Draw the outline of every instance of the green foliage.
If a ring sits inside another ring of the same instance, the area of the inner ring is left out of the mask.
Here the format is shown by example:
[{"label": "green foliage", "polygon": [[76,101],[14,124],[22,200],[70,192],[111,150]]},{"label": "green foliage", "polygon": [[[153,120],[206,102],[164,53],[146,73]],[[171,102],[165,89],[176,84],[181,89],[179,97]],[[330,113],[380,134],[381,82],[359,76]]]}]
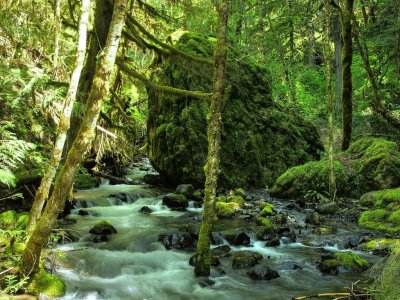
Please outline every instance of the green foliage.
[{"label": "green foliage", "polygon": [[4,276],[5,286],[3,292],[6,294],[11,294],[11,295],[15,294],[20,291],[25,289],[26,284],[28,283],[29,277],[25,276],[21,279],[16,275],[6,275]]},{"label": "green foliage", "polygon": [[26,156],[29,152],[35,149],[35,145],[31,143],[18,139],[12,131],[14,127],[12,123],[5,121],[1,121],[0,124],[0,186],[6,187],[10,188],[16,186],[16,178],[14,173],[15,169],[19,167],[23,163]]}]

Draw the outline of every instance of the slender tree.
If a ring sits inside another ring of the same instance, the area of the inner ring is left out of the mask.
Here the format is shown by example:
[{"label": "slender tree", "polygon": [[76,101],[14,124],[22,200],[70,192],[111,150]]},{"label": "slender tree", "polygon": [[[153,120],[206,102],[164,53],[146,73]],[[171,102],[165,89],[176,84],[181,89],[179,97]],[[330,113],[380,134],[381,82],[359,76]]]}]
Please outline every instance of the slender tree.
[{"label": "slender tree", "polygon": [[204,204],[204,210],[202,216],[202,220],[197,247],[196,263],[194,272],[196,276],[209,276],[211,262],[210,239],[214,223],[216,218],[214,208],[219,168],[220,137],[221,133],[222,113],[223,101],[226,88],[226,69],[228,20],[229,14],[230,0],[222,0],[215,3],[218,13],[218,25],[217,42],[214,55],[214,92],[211,101],[208,119],[208,128],[207,132],[208,138],[208,151],[207,162],[205,170],[206,176]]},{"label": "slender tree", "polygon": [[352,17],[354,9],[354,0],[344,0],[342,7],[333,0],[329,2],[339,10],[341,18],[342,34],[343,45],[342,52],[342,84],[343,82],[342,91],[342,132],[343,136],[342,143],[342,151],[348,149],[351,140],[352,130],[353,107],[352,102],[353,87],[352,82],[352,72],[351,70],[353,54],[352,33]]},{"label": "slender tree", "polygon": [[61,114],[56,137],[56,140],[53,148],[49,165],[43,177],[40,185],[36,193],[34,202],[31,209],[29,221],[27,227],[27,234],[30,235],[34,228],[37,220],[40,216],[45,202],[47,200],[52,183],[55,176],[61,160],[63,148],[66,140],[68,130],[70,126],[70,121],[72,109],[75,101],[79,80],[83,66],[86,52],[87,28],[88,28],[90,4],[90,0],[82,0],[81,9],[81,16],[79,22],[78,39],[77,48],[75,56],[73,72],[72,71],[68,92],[64,104],[64,108]]},{"label": "slender tree", "polygon": [[61,0],[56,0],[55,7],[55,32],[54,30],[55,38],[54,54],[53,59],[53,68],[54,74],[57,74],[58,59],[59,53],[59,45],[61,30]]},{"label": "slender tree", "polygon": [[59,214],[62,210],[66,199],[73,184],[74,178],[84,157],[85,154],[90,148],[95,135],[95,129],[100,112],[104,97],[108,94],[111,76],[114,66],[123,26],[125,22],[128,0],[116,0],[114,4],[114,10],[107,38],[106,44],[99,58],[87,106],[79,132],[67,156],[65,163],[58,174],[55,181],[54,188],[43,214],[39,219],[31,236],[28,241],[21,260],[20,273],[26,275],[37,270],[39,263],[41,251],[46,244],[51,233],[52,228]]},{"label": "slender tree", "polygon": [[331,32],[331,27],[337,25],[331,22],[332,18],[331,7],[327,2],[325,6],[326,12],[326,27],[324,47],[324,52],[325,60],[327,68],[327,88],[328,110],[328,149],[329,171],[329,193],[332,201],[336,200],[335,199],[336,191],[336,183],[334,169],[333,144],[333,121],[334,111],[333,100],[332,77],[333,72],[332,63],[332,54],[330,42]]}]

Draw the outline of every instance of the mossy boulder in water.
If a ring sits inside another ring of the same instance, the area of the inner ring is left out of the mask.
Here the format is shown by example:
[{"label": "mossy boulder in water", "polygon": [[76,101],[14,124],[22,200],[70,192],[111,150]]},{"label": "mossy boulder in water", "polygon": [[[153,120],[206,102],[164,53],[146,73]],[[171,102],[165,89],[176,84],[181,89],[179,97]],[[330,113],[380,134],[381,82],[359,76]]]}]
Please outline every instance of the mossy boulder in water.
[{"label": "mossy boulder in water", "polygon": [[[271,77],[268,71],[261,65],[256,64],[234,49],[229,48],[227,69],[228,95],[224,103],[220,158],[221,164],[220,186],[232,188],[237,187],[260,187],[271,186],[277,177],[292,166],[304,163],[310,160],[319,158],[319,152],[323,149],[316,127],[296,114],[287,112],[272,100],[271,91]],[[166,182],[175,185],[184,182],[192,183],[196,186],[203,186],[205,180],[204,169],[207,153],[207,116],[209,108],[209,99],[201,99],[188,96],[174,95],[148,88],[149,103],[148,122],[148,155],[152,164]],[[176,55],[171,56],[158,56],[153,62],[152,81],[160,85],[195,91],[213,92],[213,65],[191,61]],[[181,32],[171,36],[171,41],[178,49],[194,56],[212,59],[215,42],[215,38],[193,33]]]},{"label": "mossy boulder in water", "polygon": [[49,297],[60,297],[64,295],[66,290],[65,283],[59,278],[55,276],[49,274],[42,270],[36,274],[31,282],[28,287],[28,292],[33,293],[31,294],[37,295],[44,294]]},{"label": "mossy boulder in water", "polygon": [[[392,188],[396,187],[400,185],[400,154],[398,146],[396,143],[379,138],[363,138],[353,143],[347,151],[342,152],[335,156],[334,166],[337,185],[337,195],[358,197],[362,194],[369,191]],[[290,199],[302,197],[310,190],[321,192],[326,192],[328,189],[329,165],[327,160],[315,161],[291,168],[277,179],[275,185],[271,191],[272,195],[279,198]]]}]

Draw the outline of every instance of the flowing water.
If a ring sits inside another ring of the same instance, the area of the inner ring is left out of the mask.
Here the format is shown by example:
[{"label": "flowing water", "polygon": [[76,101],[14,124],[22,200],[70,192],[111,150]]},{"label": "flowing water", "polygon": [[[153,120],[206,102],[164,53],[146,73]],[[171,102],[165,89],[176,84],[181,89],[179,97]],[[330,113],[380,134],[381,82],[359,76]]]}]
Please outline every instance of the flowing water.
[{"label": "flowing water", "polygon": [[[268,281],[255,281],[246,276],[246,270],[235,270],[231,268],[231,260],[227,258],[220,261],[226,274],[222,276],[213,271],[211,278],[215,284],[203,288],[193,274],[193,269],[188,262],[194,251],[166,250],[161,243],[157,242],[159,234],[175,232],[181,224],[198,223],[200,219],[201,209],[190,208],[185,212],[172,211],[162,205],[162,197],[167,191],[145,185],[111,185],[103,184],[98,188],[76,192],[78,206],[73,212],[76,223],[64,227],[80,240],[58,246],[57,250],[65,250],[66,262],[57,269],[57,274],[64,279],[67,285],[67,292],[63,299],[219,299],[289,299],[295,296],[308,295],[317,292],[337,292],[359,279],[362,275],[349,272],[342,272],[337,276],[322,275],[316,268],[316,263],[325,251],[341,251],[334,244],[343,240],[343,236],[349,236],[354,228],[340,229],[335,236],[313,236],[314,242],[328,246],[306,246],[301,243],[282,243],[277,247],[264,247],[264,242],[251,239],[251,247],[232,247],[231,251],[246,250],[257,251],[264,256],[262,263],[279,272],[280,278]],[[106,242],[94,243],[90,241],[89,229],[100,220],[109,220],[119,232]],[[116,193],[125,193],[131,196],[127,204],[108,196]],[[153,213],[146,215],[139,213],[139,209],[145,205],[152,209]],[[228,220],[217,226],[216,230],[233,225],[233,221]],[[136,170],[131,176],[136,179],[140,178],[145,172]],[[84,216],[76,215],[79,210],[89,211],[90,215]],[[375,259],[371,256],[360,254],[371,262]],[[293,215],[300,220],[305,217],[300,213]],[[279,202],[274,203],[279,206]]]}]

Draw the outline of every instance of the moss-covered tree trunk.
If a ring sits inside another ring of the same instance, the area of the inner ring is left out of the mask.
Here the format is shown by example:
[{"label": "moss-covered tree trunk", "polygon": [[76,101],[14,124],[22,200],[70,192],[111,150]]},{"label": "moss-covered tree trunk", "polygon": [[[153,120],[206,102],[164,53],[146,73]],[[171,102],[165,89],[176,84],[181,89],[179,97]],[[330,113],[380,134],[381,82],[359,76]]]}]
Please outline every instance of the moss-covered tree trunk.
[{"label": "moss-covered tree trunk", "polygon": [[327,68],[327,88],[328,110],[328,149],[329,171],[329,192],[331,200],[334,201],[336,193],[336,182],[334,170],[333,143],[333,117],[334,115],[332,79],[333,70],[332,63],[332,54],[330,41],[331,33],[331,27],[333,27],[333,37],[335,41],[335,35],[334,31],[337,24],[331,22],[331,8],[329,4],[325,2],[326,12],[325,11],[326,17],[325,19],[327,24],[326,27],[324,47],[324,51],[325,61]]},{"label": "moss-covered tree trunk", "polygon": [[55,7],[55,32],[54,30],[55,38],[54,52],[53,61],[53,71],[56,76],[57,74],[58,59],[59,53],[59,45],[61,29],[61,0],[56,0]]},{"label": "moss-covered tree trunk", "polygon": [[112,16],[113,8],[113,1],[105,0],[96,0],[96,4],[94,20],[94,32],[91,37],[86,60],[79,83],[78,89],[79,93],[77,99],[80,105],[80,110],[72,114],[71,119],[71,127],[68,133],[67,142],[64,151],[64,156],[66,156],[76,137],[82,121],[82,118],[87,102],[94,76],[99,52],[105,47],[108,32]]},{"label": "moss-covered tree trunk", "polygon": [[64,207],[65,200],[73,184],[74,178],[84,157],[85,154],[90,148],[95,135],[95,129],[100,112],[104,97],[108,94],[111,76],[115,63],[119,43],[126,17],[127,6],[128,0],[116,0],[114,3],[114,10],[105,47],[99,58],[87,106],[80,129],[74,142],[68,154],[64,165],[61,169],[56,178],[53,191],[43,214],[39,219],[37,224],[28,242],[21,261],[20,273],[26,275],[33,271],[37,270],[40,258],[41,250],[46,244],[57,217]]},{"label": "moss-covered tree trunk", "polygon": [[353,12],[354,0],[345,0],[343,7],[341,11],[342,27],[343,50],[342,57],[342,80],[343,84],[342,91],[342,127],[343,134],[342,147],[342,151],[347,150],[350,144],[352,132],[352,94],[353,90],[352,83],[352,73],[351,69],[353,53],[352,36],[352,18]]},{"label": "moss-covered tree trunk", "polygon": [[336,81],[335,90],[335,115],[340,113],[341,109],[342,100],[342,96],[341,94],[343,82],[342,81],[342,46],[341,31],[341,27],[340,20],[338,14],[333,14],[333,38],[334,42],[335,64],[335,72],[336,78],[335,76]]},{"label": "moss-covered tree trunk", "polygon": [[41,181],[41,183],[36,193],[34,202],[31,209],[27,230],[28,235],[31,234],[35,226],[37,220],[40,216],[45,202],[49,194],[50,188],[57,171],[60,162],[62,157],[63,148],[66,140],[68,130],[70,126],[70,119],[73,106],[75,101],[79,80],[83,66],[86,52],[87,29],[89,20],[90,0],[82,0],[81,9],[81,16],[79,21],[78,38],[77,48],[75,56],[73,72],[72,71],[68,92],[64,103],[64,107],[61,114],[55,142],[49,165]]},{"label": "moss-covered tree trunk", "polygon": [[210,108],[208,118],[208,128],[207,132],[208,140],[208,151],[207,162],[205,170],[206,176],[204,204],[204,210],[202,216],[202,220],[197,247],[196,263],[194,272],[196,276],[209,276],[211,261],[210,238],[215,220],[214,204],[215,200],[219,168],[220,138],[221,134],[222,112],[223,102],[226,86],[226,67],[227,47],[226,43],[228,26],[228,21],[230,2],[229,0],[223,0],[216,3],[218,14],[218,27],[217,42],[214,57],[214,93],[211,99]]}]

